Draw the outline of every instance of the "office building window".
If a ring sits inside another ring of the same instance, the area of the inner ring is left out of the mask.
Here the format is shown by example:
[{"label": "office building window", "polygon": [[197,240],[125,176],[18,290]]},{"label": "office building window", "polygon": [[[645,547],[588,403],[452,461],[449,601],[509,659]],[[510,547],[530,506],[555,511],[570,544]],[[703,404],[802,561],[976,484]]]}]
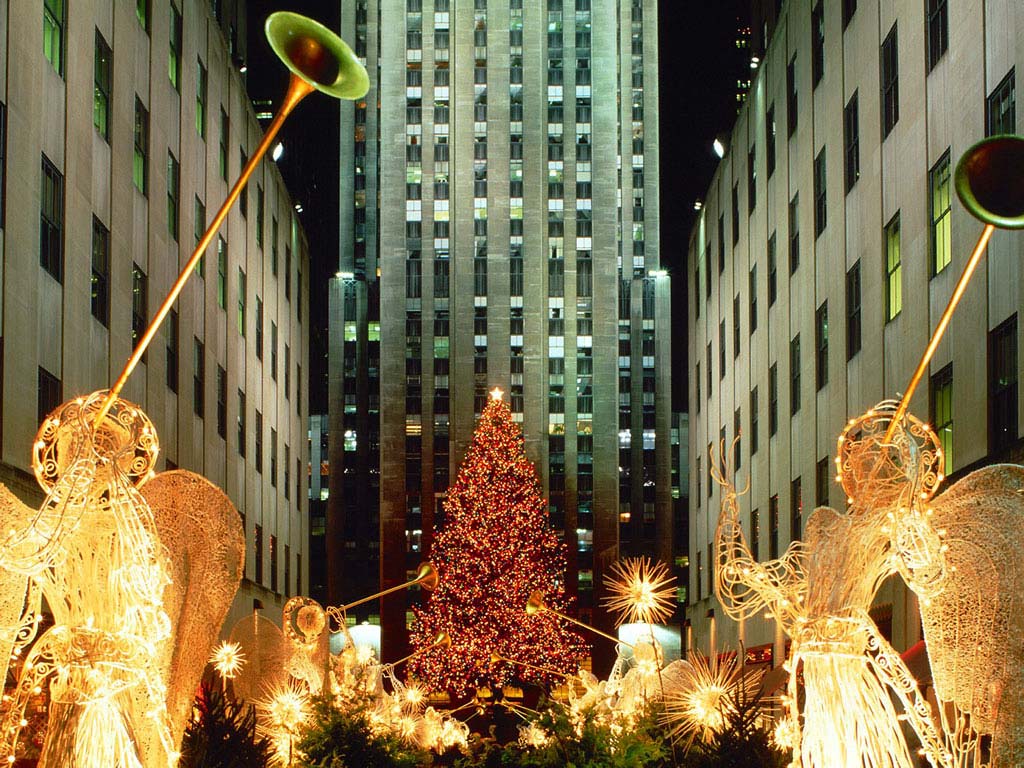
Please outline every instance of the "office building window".
[{"label": "office building window", "polygon": [[225,369],[218,364],[216,372],[216,421],[217,433],[221,438],[226,439],[226,429],[227,415],[226,411],[227,403],[227,378]]},{"label": "office building window", "polygon": [[146,275],[138,265],[133,263],[132,294],[132,337],[133,345],[137,344],[146,330],[148,319],[148,280]]},{"label": "office building window", "polygon": [[947,0],[927,0],[927,30],[928,70],[932,69],[942,57],[948,49],[948,11]]},{"label": "office building window", "polygon": [[1014,445],[1017,439],[1018,409],[1017,340],[1017,315],[1014,314],[989,333],[988,353],[989,395],[989,453],[996,456]]},{"label": "office building window", "polygon": [[284,390],[285,400],[290,399],[290,367],[291,363],[290,358],[290,346],[286,343],[284,346],[284,363],[283,367],[284,373]]},{"label": "office building window", "polygon": [[263,583],[263,535],[262,526],[256,524],[255,528],[253,545],[255,565],[255,582],[261,586]]},{"label": "office building window", "polygon": [[885,228],[885,264],[886,274],[885,297],[885,318],[887,322],[892,320],[901,312],[902,304],[901,258],[900,235],[900,217],[898,211]]},{"label": "office building window", "polygon": [[109,327],[110,235],[108,230],[94,215],[92,233],[91,313],[106,327]]},{"label": "office building window", "polygon": [[217,303],[219,308],[226,309],[226,305],[227,285],[226,281],[227,269],[227,246],[224,238],[218,235],[217,246]]},{"label": "office building window", "polygon": [[826,164],[825,147],[821,148],[814,161],[814,174],[813,179],[815,206],[814,211],[814,219],[815,237],[820,236],[827,224]]},{"label": "office building window", "polygon": [[740,294],[735,295],[733,305],[733,334],[734,344],[733,353],[734,359],[739,356],[740,348],[741,327],[740,298]]},{"label": "office building window", "polygon": [[288,501],[290,498],[290,472],[291,460],[290,447],[285,443],[284,448],[283,475],[282,482],[284,498]]},{"label": "office building window", "polygon": [[168,232],[174,242],[178,241],[180,210],[179,198],[180,188],[180,166],[178,161],[169,150],[167,162],[167,214]]},{"label": "office building window", "polygon": [[740,234],[738,191],[738,184],[734,184],[732,190],[732,196],[731,200],[732,204],[732,243],[734,247],[738,243]]},{"label": "office building window", "polygon": [[800,410],[801,404],[801,366],[800,343],[800,335],[799,333],[790,341],[790,407],[791,415],[795,415]]},{"label": "office building window", "polygon": [[773,436],[777,433],[778,423],[778,378],[777,363],[773,363],[770,367],[769,372],[769,435]]},{"label": "office building window", "polygon": [[846,354],[848,362],[861,350],[861,278],[860,259],[846,273]]},{"label": "office building window", "polygon": [[798,95],[796,83],[796,74],[795,70],[796,62],[796,56],[787,64],[786,76],[787,98],[787,136],[792,137],[798,126]]},{"label": "office building window", "polygon": [[850,191],[859,178],[859,130],[858,93],[855,91],[844,109],[844,180],[846,193]]},{"label": "office building window", "polygon": [[245,338],[246,332],[246,310],[247,280],[246,273],[239,267],[237,279],[238,286],[237,309],[237,326],[239,335]]},{"label": "office building window", "polygon": [[881,71],[880,75],[882,108],[883,138],[887,137],[899,119],[898,57],[897,44],[897,27],[895,23],[883,42],[881,48]]},{"label": "office building window", "polygon": [[265,206],[265,198],[263,189],[261,185],[257,184],[257,204],[256,227],[256,239],[257,247],[262,251],[264,243],[264,228]]},{"label": "office building window", "polygon": [[63,398],[61,380],[42,367],[38,367],[37,385],[37,423],[42,423],[50,413],[62,404]]},{"label": "office building window", "polygon": [[[206,225],[206,211],[204,203],[197,196],[194,201],[194,245],[197,246],[205,233]],[[199,277],[205,279],[205,253],[198,261],[196,265],[196,272]]]},{"label": "office building window", "polygon": [[799,266],[800,258],[799,215],[799,195],[795,194],[789,204],[788,214],[789,234],[789,265],[790,275],[793,275]]},{"label": "office building window", "polygon": [[755,508],[751,511],[750,532],[750,550],[752,558],[758,562],[760,555],[760,515],[759,510]]},{"label": "office building window", "polygon": [[168,65],[168,72],[170,81],[175,90],[180,92],[181,82],[182,38],[182,15],[172,3],[170,9],[169,42]]},{"label": "office building window", "polygon": [[707,342],[706,351],[707,396],[710,400],[712,396],[713,372],[712,357],[712,347],[711,342]]},{"label": "office building window", "polygon": [[240,456],[244,458],[246,455],[246,395],[240,388],[237,393],[238,397],[237,432],[237,450]]},{"label": "office building window", "polygon": [[277,351],[278,347],[278,328],[276,322],[271,321],[271,339],[270,343],[271,359],[271,373],[273,381],[277,381],[277,363],[278,355]]},{"label": "office building window", "polygon": [[223,107],[220,112],[220,135],[218,149],[218,166],[220,175],[223,180],[227,180],[228,174],[228,151],[229,131],[230,125],[228,116]]},{"label": "office building window", "polygon": [[773,494],[769,500],[769,559],[775,560],[779,555],[779,503],[778,494]]},{"label": "office building window", "polygon": [[933,275],[939,273],[948,266],[951,260],[951,179],[950,152],[948,148],[929,173],[929,186],[931,230],[931,266]]},{"label": "office building window", "polygon": [[815,318],[815,351],[816,373],[816,389],[820,391],[828,382],[828,347],[829,343],[828,324],[828,308],[826,299],[816,311]]},{"label": "office building window", "polygon": [[777,297],[777,258],[776,233],[774,230],[769,237],[767,244],[768,286],[768,297],[769,307],[773,306]]},{"label": "office building window", "polygon": [[149,133],[149,114],[137,96],[135,102],[134,126],[133,180],[136,188],[144,195],[148,194],[148,155]]},{"label": "office building window", "polygon": [[938,468],[941,473],[947,477],[953,472],[953,418],[952,363],[944,367],[930,378],[929,403],[929,416],[930,422],[941,446],[943,455],[942,462]]},{"label": "office building window", "polygon": [[290,548],[287,544],[284,547],[284,595],[287,596],[290,594],[291,577]]},{"label": "office building window", "polygon": [[757,266],[755,263],[751,268],[748,279],[749,313],[749,326],[751,335],[756,331],[758,319],[757,314]]},{"label": "office building window", "polygon": [[206,138],[207,111],[208,99],[208,73],[206,67],[203,66],[202,61],[197,60],[196,109],[195,114],[196,128],[198,135],[204,139]]},{"label": "office building window", "polygon": [[258,360],[263,360],[263,333],[264,313],[263,302],[260,296],[256,295],[256,317],[255,340],[256,356]]},{"label": "office building window", "polygon": [[148,34],[150,30],[150,0],[135,0],[136,4],[136,11],[137,19],[144,31]]},{"label": "office building window", "polygon": [[94,71],[94,126],[101,136],[109,142],[110,138],[110,121],[112,78],[112,51],[97,29],[95,36]]},{"label": "office building window", "polygon": [[1015,71],[1012,67],[1008,73],[987,98],[986,111],[986,123],[987,135],[1010,134],[1016,133],[1015,105]]},{"label": "office building window", "polygon": [[756,157],[755,146],[751,146],[748,155],[748,164],[747,168],[748,172],[748,215],[752,213],[756,206]]},{"label": "office building window", "polygon": [[797,477],[791,481],[790,506],[790,536],[791,540],[799,540],[802,534],[802,491],[801,478]]},{"label": "office building window", "polygon": [[44,55],[53,67],[57,74],[64,77],[65,11],[65,0],[43,0],[43,43]]},{"label": "office building window", "polygon": [[843,29],[845,30],[852,19],[855,13],[857,6],[857,0],[842,0],[842,17]]},{"label": "office building window", "polygon": [[269,468],[272,487],[276,488],[278,480],[277,475],[277,451],[278,435],[277,430],[272,428],[271,433],[270,460],[270,464]]},{"label": "office building window", "polygon": [[750,419],[750,432],[749,436],[750,442],[750,452],[752,456],[757,453],[759,440],[759,396],[758,387],[755,386],[751,391],[749,397]]},{"label": "office building window", "polygon": [[198,338],[194,338],[193,353],[193,398],[194,412],[200,419],[204,418],[205,388],[205,350],[204,345]]},{"label": "office building window", "polygon": [[719,332],[719,364],[720,379],[724,378],[726,370],[726,360],[725,321],[724,319],[720,321]]},{"label": "office building window", "polygon": [[[247,218],[248,212],[248,183],[241,190],[238,200],[239,210],[243,218]],[[240,162],[239,168],[243,170],[248,160],[245,150],[240,148],[239,152]]]},{"label": "office building window", "polygon": [[40,264],[60,283],[63,279],[63,231],[64,215],[63,206],[64,202],[63,177],[46,156],[42,154],[42,171],[40,213]]},{"label": "office building window", "polygon": [[828,456],[826,456],[817,462],[815,476],[816,483],[815,488],[815,507],[828,506],[829,502],[829,496],[831,475],[832,471],[831,462]]},{"label": "office building window", "polygon": [[776,132],[775,107],[774,102],[768,106],[766,114],[766,170],[767,178],[770,179],[774,172],[776,164]]},{"label": "office building window", "polygon": [[812,37],[812,86],[816,88],[824,75],[825,57],[825,24],[822,0],[817,0],[812,9],[811,23]]},{"label": "office building window", "polygon": [[[726,260],[725,235],[725,226],[724,213],[719,218],[717,234],[718,234],[718,271],[720,275],[724,272]],[[708,287],[710,296],[710,272],[708,277],[709,283]]]},{"label": "office building window", "polygon": [[179,387],[179,317],[177,311],[172,309],[168,312],[167,322],[166,365],[166,381],[168,389],[176,395]]},{"label": "office building window", "polygon": [[742,432],[741,423],[741,411],[738,407],[734,412],[733,435],[733,465],[731,469],[734,472],[740,470],[742,463],[741,436]]},{"label": "office building window", "polygon": [[261,411],[255,410],[254,433],[254,460],[255,468],[257,473],[262,473],[263,463],[262,465],[263,453],[263,417]]}]

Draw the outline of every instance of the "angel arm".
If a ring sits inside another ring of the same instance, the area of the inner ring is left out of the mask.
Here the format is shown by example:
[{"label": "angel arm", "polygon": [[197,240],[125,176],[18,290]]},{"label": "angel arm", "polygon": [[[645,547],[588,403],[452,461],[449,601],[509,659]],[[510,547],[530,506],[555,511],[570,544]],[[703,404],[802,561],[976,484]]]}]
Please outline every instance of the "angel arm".
[{"label": "angel arm", "polygon": [[792,626],[799,616],[799,608],[806,586],[802,565],[804,545],[798,541],[792,543],[781,558],[761,563],[751,553],[739,521],[738,496],[734,486],[719,475],[718,479],[723,488],[722,507],[715,535],[715,548],[718,566],[715,570],[715,588],[717,596],[727,614],[735,620],[750,618],[767,606],[785,628]]}]

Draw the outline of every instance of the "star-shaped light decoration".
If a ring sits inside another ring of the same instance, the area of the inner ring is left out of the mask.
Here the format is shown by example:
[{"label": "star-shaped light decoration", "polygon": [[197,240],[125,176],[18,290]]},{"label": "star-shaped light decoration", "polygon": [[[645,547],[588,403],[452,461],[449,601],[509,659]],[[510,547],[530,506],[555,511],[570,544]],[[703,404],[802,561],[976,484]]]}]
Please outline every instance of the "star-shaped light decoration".
[{"label": "star-shaped light decoration", "polygon": [[502,400],[503,396],[503,390],[496,386],[493,390],[490,391],[491,398],[498,401]]},{"label": "star-shaped light decoration", "polygon": [[210,661],[222,679],[230,679],[235,677],[241,669],[246,660],[239,643],[224,641],[217,646],[210,657]]},{"label": "star-shaped light decoration", "polygon": [[629,623],[653,624],[662,622],[673,614],[675,591],[674,584],[675,578],[669,572],[666,564],[645,558],[628,558],[613,564],[606,585],[609,593],[603,602],[605,607],[617,613],[618,624]]}]

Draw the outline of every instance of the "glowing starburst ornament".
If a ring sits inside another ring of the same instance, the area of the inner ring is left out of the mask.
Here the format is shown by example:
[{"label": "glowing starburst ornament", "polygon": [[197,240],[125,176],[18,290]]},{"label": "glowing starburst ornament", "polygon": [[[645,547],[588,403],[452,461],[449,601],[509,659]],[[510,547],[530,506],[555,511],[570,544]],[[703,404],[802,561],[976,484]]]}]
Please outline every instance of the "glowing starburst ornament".
[{"label": "glowing starburst ornament", "polygon": [[215,648],[210,658],[210,662],[218,673],[224,679],[232,679],[238,674],[246,660],[245,655],[242,651],[240,644],[234,642],[224,641]]},{"label": "glowing starburst ornament", "polygon": [[286,684],[269,690],[264,699],[256,703],[258,715],[257,721],[259,730],[273,742],[278,760],[283,764],[288,766],[291,762],[293,746],[309,716],[309,696],[304,690]]},{"label": "glowing starburst ornament", "polygon": [[705,741],[723,729],[731,714],[735,712],[734,700],[752,696],[760,685],[761,674],[744,675],[733,657],[722,660],[710,660],[697,652],[690,659],[690,679],[687,684],[666,693],[664,713],[661,718],[668,730],[670,737],[675,740],[686,738],[691,742],[696,736]]},{"label": "glowing starburst ornament", "polygon": [[665,564],[645,558],[629,558],[615,563],[605,583],[609,593],[602,603],[605,607],[618,614],[616,624],[633,623],[655,624],[663,622],[673,614],[675,595],[674,579]]}]

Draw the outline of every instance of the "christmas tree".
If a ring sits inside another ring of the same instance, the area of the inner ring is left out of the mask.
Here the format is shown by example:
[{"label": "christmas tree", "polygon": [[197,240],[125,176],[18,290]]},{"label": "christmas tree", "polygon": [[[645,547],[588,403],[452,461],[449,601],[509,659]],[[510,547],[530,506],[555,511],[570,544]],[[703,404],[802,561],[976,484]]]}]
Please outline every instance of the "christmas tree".
[{"label": "christmas tree", "polygon": [[[563,547],[550,523],[534,465],[525,456],[523,438],[497,388],[483,413],[456,480],[447,493],[445,525],[436,533],[430,556],[441,578],[423,610],[418,608],[410,639],[415,650],[425,649],[409,661],[409,673],[435,690],[447,690],[462,696],[470,687],[499,687],[513,680],[546,684],[560,681],[562,673],[574,672],[586,651],[585,642],[548,611],[528,616],[524,609],[531,592],[542,591],[547,605],[564,613],[569,607],[565,589],[565,559]],[[450,634],[451,648],[429,648],[440,631]]]}]

